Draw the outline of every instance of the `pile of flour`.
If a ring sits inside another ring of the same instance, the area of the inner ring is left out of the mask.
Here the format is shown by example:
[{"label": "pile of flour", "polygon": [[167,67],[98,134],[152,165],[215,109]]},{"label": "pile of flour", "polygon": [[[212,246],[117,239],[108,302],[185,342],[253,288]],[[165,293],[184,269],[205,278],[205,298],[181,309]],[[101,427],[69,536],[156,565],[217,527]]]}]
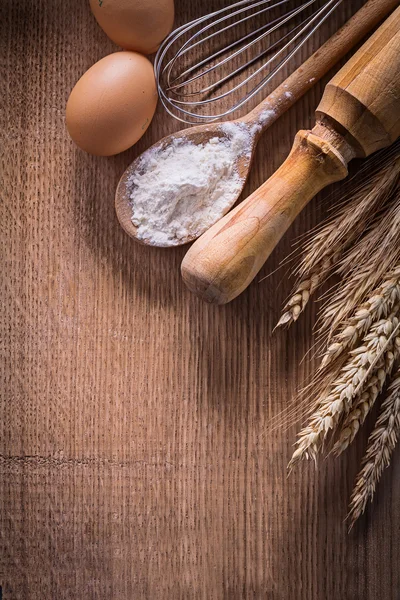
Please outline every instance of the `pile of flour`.
[{"label": "pile of flour", "polygon": [[245,124],[226,123],[221,126],[224,137],[215,137],[202,145],[196,145],[183,138],[176,138],[172,144],[164,149],[150,150],[144,154],[128,182],[132,212],[132,222],[137,228],[137,238],[154,245],[161,246],[172,246],[180,244],[188,238],[195,238],[205,231],[227,212],[240,192],[243,182],[236,169],[236,162],[239,155],[250,156],[252,138]]}]

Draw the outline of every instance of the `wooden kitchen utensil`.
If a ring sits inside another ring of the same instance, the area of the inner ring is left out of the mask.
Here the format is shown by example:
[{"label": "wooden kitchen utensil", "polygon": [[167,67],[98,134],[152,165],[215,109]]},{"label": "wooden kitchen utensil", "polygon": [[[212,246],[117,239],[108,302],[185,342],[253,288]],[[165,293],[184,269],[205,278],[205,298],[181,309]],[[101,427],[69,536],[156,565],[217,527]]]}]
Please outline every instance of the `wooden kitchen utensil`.
[{"label": "wooden kitchen utensil", "polygon": [[[398,0],[368,0],[364,6],[334,35],[257,107],[246,116],[233,122],[245,124],[251,137],[251,152],[237,158],[237,169],[242,181],[242,187],[221,216],[235,204],[245,184],[250,169],[252,157],[258,140],[262,133],[286,111],[342,58],[376,25],[399,4]],[[131,181],[135,172],[140,169],[143,153],[125,171],[117,188],[115,202],[117,216],[122,227],[130,236],[136,239],[137,228],[132,222],[132,207],[131,200],[132,186]],[[145,152],[152,152],[157,148],[166,148],[177,138],[182,138],[195,144],[203,144],[215,137],[230,139],[218,123],[193,127],[165,137]],[[196,238],[185,237],[180,243],[187,243]],[[139,240],[147,244],[146,240]]]},{"label": "wooden kitchen utensil", "polygon": [[248,198],[211,228],[190,249],[182,262],[182,275],[189,289],[206,301],[221,304],[231,301],[249,285],[294,219],[311,198],[327,185],[347,177],[347,162],[356,157],[365,157],[377,150],[393,143],[400,135],[400,8],[397,9],[328,84],[316,112],[316,125],[312,131],[300,131],[297,135],[290,155],[274,175]]}]

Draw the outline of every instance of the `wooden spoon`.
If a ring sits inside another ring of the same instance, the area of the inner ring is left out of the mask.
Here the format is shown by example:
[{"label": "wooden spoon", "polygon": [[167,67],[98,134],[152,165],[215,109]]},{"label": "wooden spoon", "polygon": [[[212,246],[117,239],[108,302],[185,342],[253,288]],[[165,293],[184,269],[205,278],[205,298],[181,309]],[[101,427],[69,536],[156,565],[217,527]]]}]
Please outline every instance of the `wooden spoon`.
[{"label": "wooden spoon", "polygon": [[[233,122],[247,128],[249,139],[249,147],[243,155],[238,155],[235,167],[241,179],[241,187],[231,200],[230,204],[216,219],[221,218],[236,202],[246,182],[257,142],[262,133],[286,111],[342,58],[375,26],[394,8],[398,5],[398,0],[370,0],[336,33],[301,66],[259,105],[244,117]],[[180,138],[197,145],[203,145],[215,137],[229,139],[229,135],[225,132],[221,123],[215,123],[189,128],[163,138],[135,160],[125,171],[117,187],[115,202],[117,217],[122,227],[130,236],[143,243],[155,246],[173,246],[185,244],[199,237],[205,230],[198,230],[195,235],[168,243],[161,244],[138,238],[138,230],[132,221],[132,195],[134,191],[131,180],[135,172],[140,172],[147,153],[162,150],[172,144],[176,138]]]}]

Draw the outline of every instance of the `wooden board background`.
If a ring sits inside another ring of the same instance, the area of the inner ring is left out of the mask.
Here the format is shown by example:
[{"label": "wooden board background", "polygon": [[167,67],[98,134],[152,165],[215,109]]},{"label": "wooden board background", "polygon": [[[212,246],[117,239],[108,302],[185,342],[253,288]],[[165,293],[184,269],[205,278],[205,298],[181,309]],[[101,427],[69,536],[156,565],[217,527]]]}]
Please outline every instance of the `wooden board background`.
[{"label": "wooden board background", "polygon": [[[132,159],[159,137],[179,128],[159,108],[151,128],[135,148],[115,158],[93,158],[76,149],[65,132],[64,111],[68,94],[78,77],[96,60],[115,49],[96,24],[85,0],[2,0],[0,12],[1,105],[1,343],[0,498],[1,526],[0,579],[3,600],[117,599],[122,600],[206,599],[357,600],[398,600],[400,596],[400,463],[398,451],[383,480],[373,507],[349,536],[344,521],[349,494],[365,445],[366,431],[344,458],[326,461],[318,473],[309,465],[287,480],[286,467],[297,428],[270,433],[267,423],[288,401],[313,367],[312,361],[297,365],[308,347],[315,308],[311,308],[295,329],[272,336],[271,331],[291,284],[281,270],[262,283],[255,282],[239,299],[225,307],[208,306],[191,296],[180,281],[179,266],[185,250],[153,250],[134,244],[119,227],[113,210],[113,195],[118,178]],[[275,170],[287,154],[296,130],[312,124],[312,114],[323,88],[322,82],[262,138],[246,193],[250,192]],[[263,275],[275,270],[295,239],[322,216],[314,201],[297,221],[263,271]],[[177,22],[182,22],[224,2],[177,0]],[[346,2],[320,33],[324,39],[362,2]]]}]

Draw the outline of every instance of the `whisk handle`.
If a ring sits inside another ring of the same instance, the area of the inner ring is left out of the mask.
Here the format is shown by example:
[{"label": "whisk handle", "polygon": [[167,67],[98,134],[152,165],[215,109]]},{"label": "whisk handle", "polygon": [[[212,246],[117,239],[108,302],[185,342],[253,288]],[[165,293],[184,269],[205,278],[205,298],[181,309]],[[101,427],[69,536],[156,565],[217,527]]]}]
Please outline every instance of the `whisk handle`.
[{"label": "whisk handle", "polygon": [[306,131],[300,131],[297,135],[290,155],[277,172],[248,198],[204,234],[191,248],[186,255],[182,264],[182,276],[189,289],[206,301],[218,304],[227,303],[240,294],[249,284],[258,272],[280,239],[298,214],[311,198],[325,186],[346,177],[348,166],[332,144]]}]

